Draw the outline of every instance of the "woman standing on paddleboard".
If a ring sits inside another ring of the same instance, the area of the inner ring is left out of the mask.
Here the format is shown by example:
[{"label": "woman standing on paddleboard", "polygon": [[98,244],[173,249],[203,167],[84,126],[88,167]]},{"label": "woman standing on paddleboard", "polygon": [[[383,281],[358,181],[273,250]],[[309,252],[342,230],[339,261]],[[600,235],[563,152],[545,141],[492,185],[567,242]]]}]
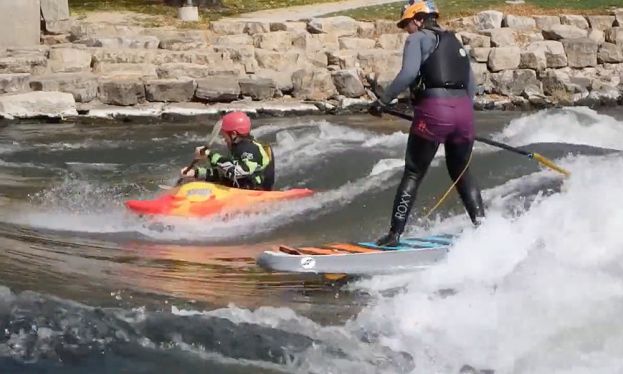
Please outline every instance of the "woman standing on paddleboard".
[{"label": "woman standing on paddleboard", "polygon": [[414,119],[411,126],[405,158],[405,170],[394,200],[390,232],[377,241],[377,245],[392,247],[398,245],[421,182],[441,143],[444,144],[448,171],[454,181],[463,203],[473,223],[477,224],[484,215],[484,208],[480,191],[469,172],[469,165],[475,136],[473,102],[475,91],[474,77],[467,54],[453,32],[441,29],[437,22],[439,14],[433,1],[413,0],[403,11],[398,27],[405,29],[410,34],[405,43],[402,69],[380,98],[370,106],[370,114],[381,116],[384,108],[405,89],[409,86],[414,110]]}]

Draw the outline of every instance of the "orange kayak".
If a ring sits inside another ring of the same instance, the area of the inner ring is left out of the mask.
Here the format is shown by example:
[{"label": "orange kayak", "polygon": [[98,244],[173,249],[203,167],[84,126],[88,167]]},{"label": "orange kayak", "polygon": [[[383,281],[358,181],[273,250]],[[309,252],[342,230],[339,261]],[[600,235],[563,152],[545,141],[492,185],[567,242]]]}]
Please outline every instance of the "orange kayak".
[{"label": "orange kayak", "polygon": [[249,212],[256,208],[264,203],[300,198],[312,195],[313,191],[309,189],[293,189],[282,191],[262,191],[239,189],[206,182],[191,182],[173,189],[153,200],[130,200],[125,202],[126,207],[136,213],[146,215],[161,215],[191,217],[203,217],[226,212]]}]

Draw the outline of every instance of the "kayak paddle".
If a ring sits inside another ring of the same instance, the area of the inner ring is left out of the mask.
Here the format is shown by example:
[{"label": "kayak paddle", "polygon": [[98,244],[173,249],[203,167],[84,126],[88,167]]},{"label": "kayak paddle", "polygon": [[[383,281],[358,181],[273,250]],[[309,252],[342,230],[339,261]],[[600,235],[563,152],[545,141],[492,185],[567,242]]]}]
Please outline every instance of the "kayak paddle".
[{"label": "kayak paddle", "polygon": [[[538,153],[526,151],[509,145],[481,137],[476,136],[475,140],[492,146],[525,156],[536,161],[545,166],[566,176],[570,176],[570,172],[554,163],[552,160]],[[413,121],[413,116],[390,108],[384,107],[383,112],[409,121]],[[374,100],[377,100],[377,96],[370,90],[366,89],[368,96]]]},{"label": "kayak paddle", "polygon": [[[218,136],[219,133],[222,126],[222,120],[219,120],[214,126],[209,138],[207,146],[202,147],[202,152],[204,152],[211,146]],[[174,186],[161,185],[157,186],[162,189],[168,190],[173,188],[181,184],[185,177],[180,177]],[[184,173],[188,172],[192,168],[201,160],[196,158],[184,169]]]}]

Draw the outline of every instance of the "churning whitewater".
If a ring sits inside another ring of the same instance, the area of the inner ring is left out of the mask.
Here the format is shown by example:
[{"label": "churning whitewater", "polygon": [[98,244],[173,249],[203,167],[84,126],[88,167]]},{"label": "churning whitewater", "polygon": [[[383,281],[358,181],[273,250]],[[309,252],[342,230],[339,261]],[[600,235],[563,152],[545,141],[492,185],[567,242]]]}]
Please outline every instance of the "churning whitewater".
[{"label": "churning whitewater", "polygon": [[623,248],[622,173],[623,120],[582,107],[523,114],[480,114],[478,134],[547,155],[572,173],[568,178],[538,167],[537,162],[478,143],[471,167],[481,186],[488,210],[486,221],[474,229],[455,195],[428,219],[420,218],[450,185],[441,150],[420,191],[407,234],[460,233],[444,262],[422,271],[364,278],[328,286],[327,281],[264,272],[255,266],[252,258],[274,243],[319,244],[331,241],[373,240],[387,229],[393,196],[400,177],[407,134],[403,131],[378,132],[373,128],[348,127],[344,118],[263,121],[255,131],[257,137],[274,145],[279,188],[308,187],[318,192],[303,200],[270,205],[262,213],[206,219],[165,219],[153,222],[125,212],[122,201],[132,198],[148,198],[160,193],[156,185],[176,180],[175,171],[187,163],[195,145],[203,141],[211,128],[194,126],[93,128],[91,134],[106,134],[102,142],[84,136],[83,127],[64,126],[52,132],[44,126],[26,125],[23,130],[7,128],[0,131],[0,172],[4,177],[0,239],[4,250],[0,257],[0,321],[5,328],[0,338],[0,365],[11,372],[115,372],[130,364],[138,374],[162,370],[283,373],[614,373],[623,371]]}]

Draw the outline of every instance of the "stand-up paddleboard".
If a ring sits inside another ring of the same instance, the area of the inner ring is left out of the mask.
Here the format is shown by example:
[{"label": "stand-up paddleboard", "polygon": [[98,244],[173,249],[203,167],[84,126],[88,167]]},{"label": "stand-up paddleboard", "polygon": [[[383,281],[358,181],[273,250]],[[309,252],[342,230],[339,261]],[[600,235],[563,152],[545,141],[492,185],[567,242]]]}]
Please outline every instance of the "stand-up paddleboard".
[{"label": "stand-up paddleboard", "polygon": [[428,267],[445,258],[449,248],[453,243],[453,235],[437,235],[436,236],[418,237],[401,239],[399,247],[380,247],[370,242],[346,243],[337,243],[329,244],[318,247],[293,247],[282,245],[262,253],[257,259],[257,264],[263,268],[274,271],[305,273],[358,275],[392,273]]}]

